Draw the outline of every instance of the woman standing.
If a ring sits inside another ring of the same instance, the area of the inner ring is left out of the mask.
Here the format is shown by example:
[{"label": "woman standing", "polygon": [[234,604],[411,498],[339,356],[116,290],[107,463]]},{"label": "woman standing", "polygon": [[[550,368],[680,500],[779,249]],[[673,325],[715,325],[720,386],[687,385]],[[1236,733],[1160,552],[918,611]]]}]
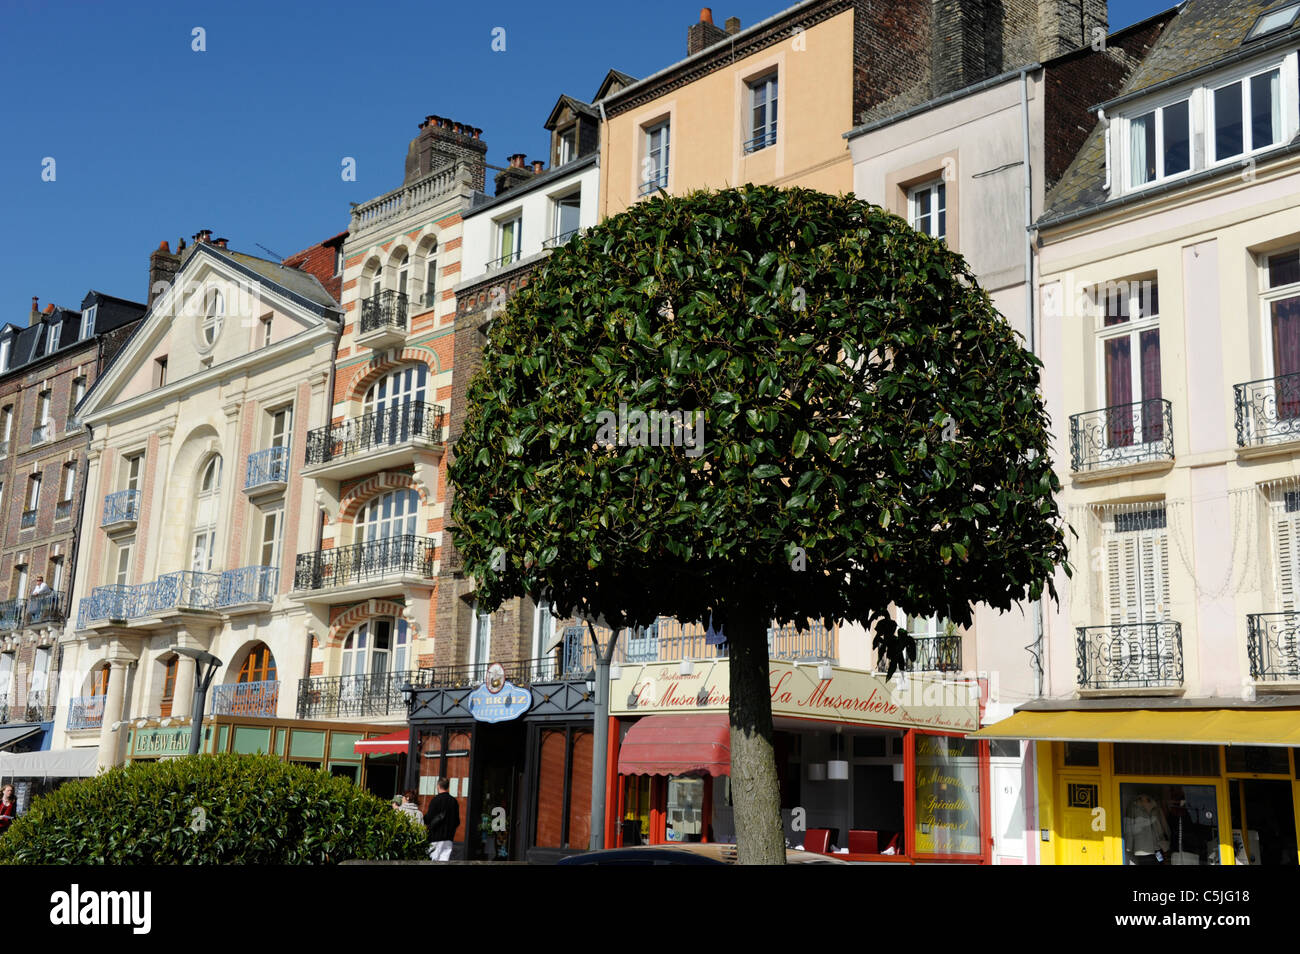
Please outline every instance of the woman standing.
[{"label": "woman standing", "polygon": [[0,834],[5,834],[17,813],[17,806],[13,784],[5,784],[0,795]]}]

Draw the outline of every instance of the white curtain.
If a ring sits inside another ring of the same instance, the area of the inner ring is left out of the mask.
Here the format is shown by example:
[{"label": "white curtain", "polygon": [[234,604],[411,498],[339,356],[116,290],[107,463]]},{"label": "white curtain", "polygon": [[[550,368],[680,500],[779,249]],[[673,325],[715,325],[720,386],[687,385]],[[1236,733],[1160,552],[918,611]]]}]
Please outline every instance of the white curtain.
[{"label": "white curtain", "polygon": [[1139,185],[1148,181],[1147,172],[1148,166],[1147,143],[1148,127],[1154,120],[1154,113],[1149,113],[1130,121],[1130,143],[1131,163],[1130,184]]}]

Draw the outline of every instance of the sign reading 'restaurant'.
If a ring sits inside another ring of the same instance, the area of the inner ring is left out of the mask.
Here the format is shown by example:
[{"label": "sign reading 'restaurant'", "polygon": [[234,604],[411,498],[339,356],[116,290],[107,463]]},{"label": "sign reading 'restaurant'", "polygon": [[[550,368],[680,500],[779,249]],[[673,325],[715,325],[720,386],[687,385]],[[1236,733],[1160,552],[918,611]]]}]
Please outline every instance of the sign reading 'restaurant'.
[{"label": "sign reading 'restaurant'", "polygon": [[[882,674],[832,667],[830,679],[820,679],[818,666],[773,660],[769,664],[773,715],[823,719],[878,725],[912,726],[960,732],[977,730],[979,687],[973,680],[948,678],[933,674],[899,674],[887,682]],[[611,690],[611,715],[628,715],[661,712],[696,712],[727,711],[729,699],[729,664],[728,660],[695,660],[691,674],[681,674],[679,662],[624,665]]]}]

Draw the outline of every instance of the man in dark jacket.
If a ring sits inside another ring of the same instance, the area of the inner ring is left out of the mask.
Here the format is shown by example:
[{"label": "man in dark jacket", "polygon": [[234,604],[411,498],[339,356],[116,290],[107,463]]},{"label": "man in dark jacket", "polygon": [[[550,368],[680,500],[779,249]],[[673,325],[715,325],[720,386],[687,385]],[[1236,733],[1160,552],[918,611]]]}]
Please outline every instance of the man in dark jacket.
[{"label": "man in dark jacket", "polygon": [[453,841],[460,822],[458,800],[449,794],[449,782],[445,777],[438,781],[439,793],[431,802],[425,817],[430,839],[429,856],[432,861],[446,861],[450,859]]}]

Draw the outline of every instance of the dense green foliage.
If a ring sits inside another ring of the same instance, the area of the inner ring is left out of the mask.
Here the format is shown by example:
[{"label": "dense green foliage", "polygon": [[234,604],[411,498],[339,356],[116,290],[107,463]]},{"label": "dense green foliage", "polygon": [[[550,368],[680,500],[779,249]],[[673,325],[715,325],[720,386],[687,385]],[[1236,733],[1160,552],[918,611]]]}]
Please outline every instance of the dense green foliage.
[{"label": "dense green foliage", "polygon": [[422,858],[426,835],[423,829],[350,781],[267,756],[219,755],[167,759],[119,767],[93,778],[71,782],[36,800],[0,839],[0,864],[246,864],[269,865],[334,863],[350,859],[389,860]]},{"label": "dense green foliage", "polygon": [[[1042,593],[1065,556],[1064,528],[1052,494],[1060,488],[1048,458],[1047,418],[1036,388],[1040,366],[976,282],[961,256],[876,206],[809,190],[748,187],[640,202],[555,251],[538,277],[513,297],[491,328],[451,470],[455,542],[486,606],[519,594],[548,595],[561,613],[601,614],[615,626],[646,623],[658,615],[725,621],[735,609],[805,626],[808,619],[876,621],[877,643],[898,663],[910,641],[885,614],[890,602],[917,616],[937,613],[967,625],[976,601],[1002,608]],[[600,424],[621,408],[704,413],[703,453],[645,443],[611,446],[600,441]]]}]

